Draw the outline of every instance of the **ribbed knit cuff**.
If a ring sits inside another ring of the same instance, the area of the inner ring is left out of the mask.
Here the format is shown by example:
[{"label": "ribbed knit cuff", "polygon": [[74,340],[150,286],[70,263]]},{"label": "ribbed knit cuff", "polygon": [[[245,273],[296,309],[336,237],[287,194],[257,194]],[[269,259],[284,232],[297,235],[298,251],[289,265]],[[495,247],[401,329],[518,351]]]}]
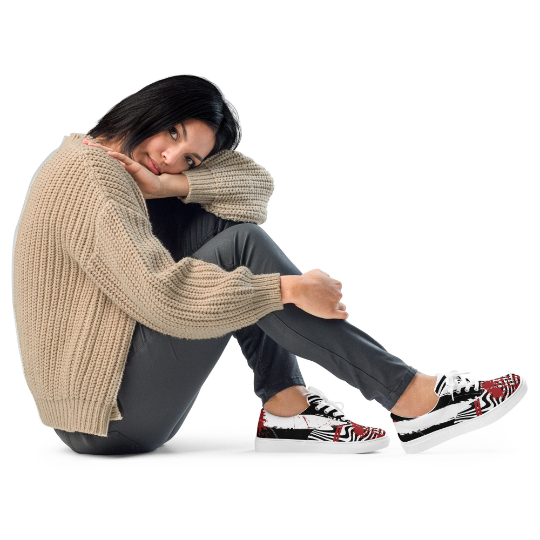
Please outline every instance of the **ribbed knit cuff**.
[{"label": "ribbed knit cuff", "polygon": [[195,169],[187,170],[182,173],[188,178],[189,190],[187,196],[177,196],[180,200],[187,204],[193,202],[201,204],[208,204],[215,200],[218,187],[212,172],[208,167],[202,164]]},{"label": "ribbed knit cuff", "polygon": [[278,273],[271,274],[257,274],[253,275],[253,285],[256,291],[253,298],[254,304],[258,313],[259,318],[261,318],[272,311],[283,310],[284,306],[282,302],[280,274]]}]

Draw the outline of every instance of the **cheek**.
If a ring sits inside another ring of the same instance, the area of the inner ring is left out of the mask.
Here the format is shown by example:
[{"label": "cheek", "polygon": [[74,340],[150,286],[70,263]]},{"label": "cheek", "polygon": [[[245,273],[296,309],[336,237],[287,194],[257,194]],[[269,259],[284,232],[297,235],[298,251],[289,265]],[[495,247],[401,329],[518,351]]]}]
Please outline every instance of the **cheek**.
[{"label": "cheek", "polygon": [[147,160],[147,155],[153,155],[152,151],[149,147],[149,145],[139,145],[135,150],[133,155],[133,159],[138,162],[146,166]]},{"label": "cheek", "polygon": [[147,156],[151,157],[155,160],[160,161],[160,157],[162,152],[165,147],[163,140],[158,136],[151,137],[147,139],[136,148],[134,154],[134,160],[140,163],[146,167],[147,165]]},{"label": "cheek", "polygon": [[132,159],[135,161],[139,161],[144,152],[143,146],[142,145],[138,145],[134,150],[132,154]]},{"label": "cheek", "polygon": [[157,140],[150,140],[147,144],[143,146],[143,155],[149,155],[155,159],[159,158],[163,145]]}]

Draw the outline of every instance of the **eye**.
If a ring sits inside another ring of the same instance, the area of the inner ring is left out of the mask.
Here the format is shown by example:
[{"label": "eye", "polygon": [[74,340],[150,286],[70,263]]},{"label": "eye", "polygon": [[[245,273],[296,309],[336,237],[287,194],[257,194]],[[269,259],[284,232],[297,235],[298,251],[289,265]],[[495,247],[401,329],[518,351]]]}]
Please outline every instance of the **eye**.
[{"label": "eye", "polygon": [[[172,137],[175,142],[178,138],[179,134],[178,130],[174,127],[173,127],[168,130]],[[196,163],[192,158],[188,157],[187,156],[186,161],[188,164],[190,169],[195,167]],[[173,136],[174,133],[177,136]]]}]

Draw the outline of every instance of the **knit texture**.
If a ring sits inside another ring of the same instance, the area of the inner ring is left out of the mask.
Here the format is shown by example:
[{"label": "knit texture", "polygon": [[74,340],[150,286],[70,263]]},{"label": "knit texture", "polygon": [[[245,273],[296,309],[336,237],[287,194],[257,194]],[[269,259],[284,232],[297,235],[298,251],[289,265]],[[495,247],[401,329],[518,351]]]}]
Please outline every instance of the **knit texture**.
[{"label": "knit texture", "polygon": [[187,197],[177,197],[185,203],[198,202],[208,211],[220,217],[240,221],[248,221],[260,224],[265,222],[267,217],[267,205],[274,189],[273,179],[268,171],[259,165],[253,160],[237,151],[224,150],[207,159],[194,169],[188,170],[183,173],[188,178],[189,190]]},{"label": "knit texture", "polygon": [[[110,421],[122,419],[116,400],[135,327],[137,321],[157,331],[180,338],[195,339],[214,338],[255,323],[269,312],[283,309],[280,286],[280,273],[255,275],[245,265],[229,272],[214,264],[188,257],[175,263],[170,253],[153,234],[145,201],[137,183],[117,161],[101,149],[82,144],[83,134],[72,133],[39,169],[29,190],[16,232],[13,265],[13,301],[16,325],[25,378],[36,403],[41,420],[45,425],[65,430],[107,436]],[[235,169],[233,162],[236,154],[227,151],[224,162],[218,153],[199,174],[189,173],[190,193],[186,201],[200,203],[219,210],[224,218],[242,220],[248,215],[259,221],[266,212],[261,198],[254,209],[249,209],[249,200],[232,193],[235,188],[242,193],[248,176],[241,167],[246,158],[240,155]],[[249,176],[247,192],[268,194],[269,178],[261,173],[262,187],[257,188],[255,179]],[[227,188],[220,188],[220,178],[226,178]],[[226,170],[225,177],[218,169],[224,163]],[[250,168],[255,164],[248,158]]]}]

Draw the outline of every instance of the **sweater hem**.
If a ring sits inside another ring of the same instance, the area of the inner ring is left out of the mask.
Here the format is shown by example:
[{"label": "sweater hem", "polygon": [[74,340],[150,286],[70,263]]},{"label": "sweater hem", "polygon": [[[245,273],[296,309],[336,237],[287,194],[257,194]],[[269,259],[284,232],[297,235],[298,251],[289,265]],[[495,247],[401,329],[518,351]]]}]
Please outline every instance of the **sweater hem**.
[{"label": "sweater hem", "polygon": [[57,400],[51,399],[35,399],[38,410],[41,420],[46,426],[70,432],[79,432],[106,437],[111,416],[115,416],[120,414],[118,409],[115,403],[106,403],[74,399]]}]

